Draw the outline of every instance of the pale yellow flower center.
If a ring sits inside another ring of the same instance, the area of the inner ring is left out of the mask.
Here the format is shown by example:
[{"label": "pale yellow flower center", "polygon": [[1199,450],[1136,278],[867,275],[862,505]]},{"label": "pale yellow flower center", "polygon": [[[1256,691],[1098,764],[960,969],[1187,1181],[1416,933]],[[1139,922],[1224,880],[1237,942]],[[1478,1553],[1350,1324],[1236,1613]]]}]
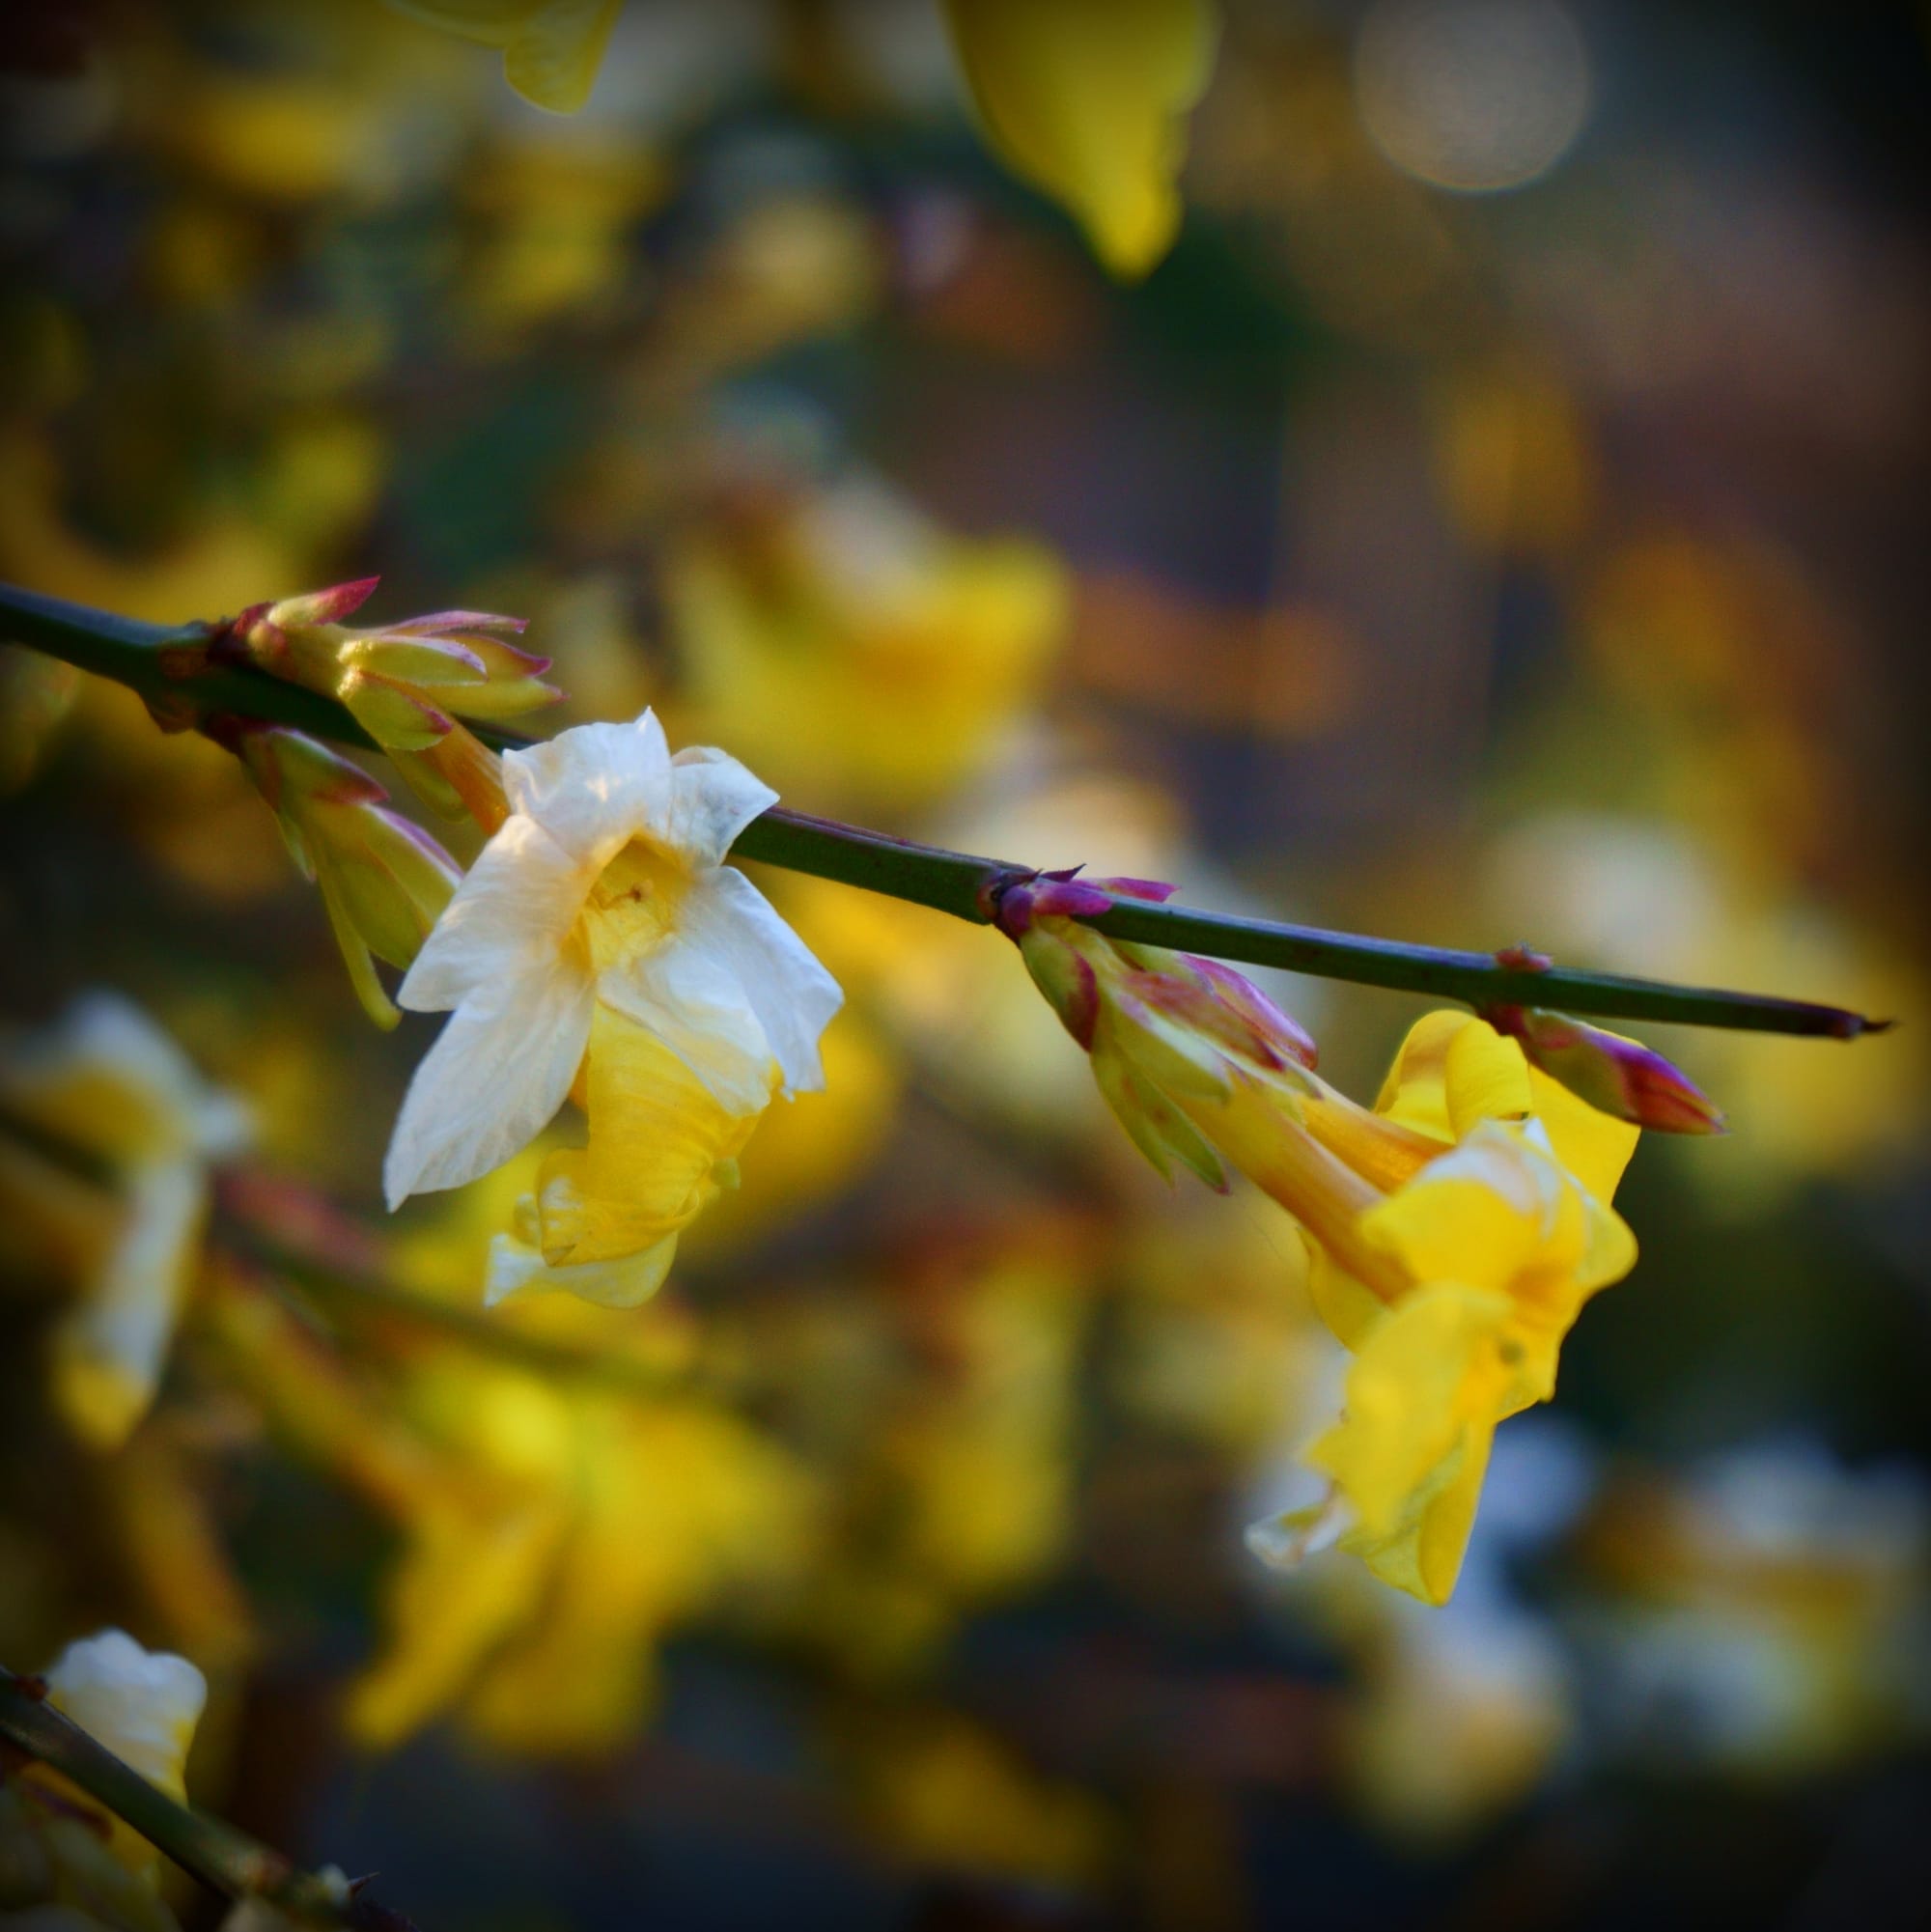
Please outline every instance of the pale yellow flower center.
[{"label": "pale yellow flower center", "polygon": [[683,900],[694,881],[689,869],[646,838],[633,839],[604,869],[586,901],[582,924],[593,970],[599,973],[657,950],[675,931]]}]

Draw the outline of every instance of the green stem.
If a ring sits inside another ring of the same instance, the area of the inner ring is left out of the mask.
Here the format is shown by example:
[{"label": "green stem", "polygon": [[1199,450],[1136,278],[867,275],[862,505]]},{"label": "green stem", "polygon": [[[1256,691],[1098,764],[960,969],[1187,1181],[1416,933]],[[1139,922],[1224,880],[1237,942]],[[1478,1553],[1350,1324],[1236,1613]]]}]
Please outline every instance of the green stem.
[{"label": "green stem", "polygon": [[[1504,1003],[1556,1008],[1580,1015],[1843,1039],[1888,1025],[1851,1011],[1807,1002],[1552,966],[1539,971],[1502,966],[1495,957],[1121,899],[1086,921],[1108,936],[1239,962],[1467,1002],[1477,1009]],[[0,634],[126,685],[154,703],[263,718],[367,748],[378,748],[337,702],[247,666],[220,666],[182,681],[165,675],[161,648],[201,637],[201,626],[173,629],[139,622],[0,584]],[[989,922],[994,893],[1005,883],[1032,876],[1028,867],[917,844],[775,806],[744,828],[732,855],[849,883],[979,923]],[[512,733],[477,726],[477,735],[500,748],[526,742]]]},{"label": "green stem", "polygon": [[409,1921],[364,1896],[342,1897],[339,1888],[315,1875],[294,1869],[285,1858],[224,1822],[194,1811],[150,1782],[48,1702],[36,1680],[20,1678],[0,1667],[0,1738],[59,1773],[208,1887],[234,1900],[259,1895],[290,1913],[322,1924],[406,1932]]}]

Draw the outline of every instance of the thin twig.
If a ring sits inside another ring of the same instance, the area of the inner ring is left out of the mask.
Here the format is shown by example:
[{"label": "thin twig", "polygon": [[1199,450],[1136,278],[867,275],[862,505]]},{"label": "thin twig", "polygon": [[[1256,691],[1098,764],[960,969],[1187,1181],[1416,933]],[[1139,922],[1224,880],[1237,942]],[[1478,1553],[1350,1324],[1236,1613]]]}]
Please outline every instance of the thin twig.
[{"label": "thin twig", "polygon": [[[1475,1007],[1532,1004],[1584,1015],[1847,1040],[1889,1025],[1852,1011],[1803,1001],[1552,966],[1532,970],[1485,955],[1116,898],[1085,921],[1111,937],[1307,974],[1459,1000]],[[184,680],[168,677],[164,649],[203,637],[207,628],[150,625],[0,584],[0,634],[129,686],[168,716],[223,711],[271,720],[365,748],[378,748],[347,711],[333,700],[246,665],[218,665]],[[988,923],[1003,886],[1033,876],[1033,868],[919,844],[775,806],[744,828],[732,855],[849,883],[978,923]],[[478,726],[477,735],[500,748],[529,742],[513,733]]]},{"label": "thin twig", "polygon": [[367,1895],[293,1866],[287,1859],[223,1821],[199,1813],[161,1791],[47,1701],[42,1683],[0,1668],[0,1736],[20,1751],[57,1771],[208,1887],[231,1899],[261,1897],[291,1914],[318,1924],[361,1928],[361,1932],[411,1932],[411,1921]]}]

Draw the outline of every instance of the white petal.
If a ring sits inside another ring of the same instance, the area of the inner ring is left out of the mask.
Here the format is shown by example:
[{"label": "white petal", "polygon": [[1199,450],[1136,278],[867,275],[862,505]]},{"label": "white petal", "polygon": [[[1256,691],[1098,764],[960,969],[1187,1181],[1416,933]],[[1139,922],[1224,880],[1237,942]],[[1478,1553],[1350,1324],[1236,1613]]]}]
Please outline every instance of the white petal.
[{"label": "white petal", "polygon": [[729,754],[714,747],[699,746],[683,748],[673,759],[669,843],[695,866],[720,865],[737,836],[749,823],[777,801],[778,794]]},{"label": "white petal", "polygon": [[680,924],[692,945],[702,948],[729,969],[763,1028],[772,1056],[781,1068],[786,1094],[822,1089],[825,1082],[819,1044],[824,1029],[843,1004],[843,990],[761,892],[737,869],[721,866],[704,877],[685,900]]},{"label": "white petal", "polygon": [[558,957],[598,874],[577,861],[533,818],[518,815],[505,822],[462,880],[398,989],[397,1002],[413,1011],[448,1011],[473,994],[493,999],[507,983],[543,975]]},{"label": "white petal", "polygon": [[608,1261],[550,1267],[540,1251],[507,1233],[492,1237],[485,1293],[485,1305],[493,1306],[520,1292],[564,1291],[604,1307],[633,1308],[651,1298],[664,1280],[674,1260],[679,1238],[673,1233],[638,1253]]},{"label": "white petal", "polygon": [[661,836],[669,822],[671,795],[670,760],[662,727],[648,709],[632,724],[596,723],[566,729],[547,742],[503,755],[504,784],[513,811],[533,818],[579,863],[601,869],[637,831],[649,829]]},{"label": "white petal", "polygon": [[131,1178],[122,1230],[100,1274],[82,1301],[60,1321],[53,1335],[53,1371],[62,1408],[93,1443],[101,1448],[118,1446],[146,1414],[157,1389],[175,1331],[195,1240],[206,1204],[206,1190],[199,1162],[187,1157],[144,1165]]},{"label": "white petal", "polygon": [[217,1157],[238,1152],[249,1135],[249,1116],[243,1103],[208,1083],[174,1040],[132,1002],[110,991],[97,990],[78,996],[52,1028],[14,1044],[0,1072],[0,1085],[16,1104],[28,1106],[68,1086],[82,1069],[98,1068],[126,1094],[125,1110],[116,1124],[116,1138],[129,1152],[157,1160],[191,1151]]},{"label": "white petal", "polygon": [[501,1164],[529,1142],[561,1106],[582,1059],[594,1002],[588,972],[564,960],[544,978],[514,981],[495,990],[495,998],[468,1000],[455,1013],[414,1075],[397,1122],[383,1169],[385,1195],[392,1210],[411,1193],[459,1187]]},{"label": "white petal", "polygon": [[[741,1113],[760,1110],[770,1102],[773,1053],[764,1028],[732,967],[715,950],[682,929],[664,944],[631,962],[606,971],[598,981],[598,997],[619,1013],[637,1022],[674,1052],[727,1109]],[[698,895],[695,891],[684,902],[686,911]]]},{"label": "white petal", "polygon": [[208,1687],[201,1671],[187,1660],[168,1653],[150,1653],[123,1631],[110,1629],[70,1644],[44,1676],[50,1702],[142,1776],[179,1799],[182,1793],[182,1768],[192,1734],[205,1704]]}]

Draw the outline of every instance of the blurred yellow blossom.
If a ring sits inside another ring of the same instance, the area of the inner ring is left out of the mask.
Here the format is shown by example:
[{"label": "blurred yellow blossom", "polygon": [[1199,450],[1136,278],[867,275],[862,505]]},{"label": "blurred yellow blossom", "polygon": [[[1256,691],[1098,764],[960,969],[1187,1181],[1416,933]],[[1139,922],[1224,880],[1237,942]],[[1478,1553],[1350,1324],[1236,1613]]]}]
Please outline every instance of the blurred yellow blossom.
[{"label": "blurred yellow blossom", "polygon": [[1076,1498],[1074,1450],[1077,1375],[1093,1308],[1091,1246],[1077,1228],[1050,1217],[1014,1217],[984,1244],[907,1258],[854,1294],[763,1315],[743,1344],[784,1388],[795,1430],[829,1467],[833,1501],[826,1549],[790,1613],[803,1635],[864,1682],[908,1677],[928,1666],[971,1609],[1012,1597],[1051,1571],[1072,1530]]},{"label": "blurred yellow blossom", "polygon": [[1185,150],[1185,119],[1208,85],[1217,40],[1217,22],[1210,0],[947,0],[945,14],[973,102],[993,147],[1015,171],[1064,204],[1082,224],[1103,263],[1124,277],[1143,274],[1166,252],[1183,212],[1176,182]]},{"label": "blurred yellow blossom", "polygon": [[588,99],[623,0],[388,0],[395,11],[426,24],[503,50],[505,78],[524,98],[549,111],[566,115],[579,110]]},{"label": "blurred yellow blossom", "polygon": [[[397,1122],[383,1175],[392,1207],[415,1190],[460,1186],[499,1165],[539,1133],[577,1082],[590,1118],[590,1146],[546,1161],[524,1226],[551,1268],[651,1254],[659,1279],[680,1230],[731,1177],[734,1157],[773,1096],[822,1085],[818,1037],[843,998],[835,983],[742,873],[721,863],[736,835],[776,797],[732,757],[692,747],[671,756],[653,713],[630,725],[583,725],[502,761],[510,814],[473,867],[400,989],[402,1005],[455,1015],[417,1071]],[[638,1300],[656,1280],[631,1279],[624,1296]]]},{"label": "blurred yellow blossom", "polygon": [[0,569],[49,593],[110,608],[142,619],[175,626],[194,611],[222,609],[238,585],[287,580],[294,571],[289,548],[243,509],[212,504],[199,519],[182,525],[143,553],[106,544],[70,518],[63,498],[67,483],[50,441],[20,428],[0,432]]},{"label": "blurred yellow blossom", "polygon": [[697,726],[742,748],[747,758],[817,802],[900,811],[938,799],[979,771],[1036,695],[1070,611],[1066,574],[1049,549],[1029,540],[953,538],[882,487],[852,481],[800,501],[753,506],[694,531],[670,562],[664,590]]},{"label": "blurred yellow blossom", "polygon": [[505,1750],[596,1753],[621,1746],[645,1716],[653,1686],[653,1650],[664,1631],[732,1583],[795,1563],[811,1506],[811,1490],[785,1458],[736,1418],[689,1401],[550,1386],[527,1374],[444,1357],[413,1377],[406,1404],[436,1458],[432,1479],[411,1493],[403,1510],[406,1546],[385,1588],[387,1642],[351,1693],[348,1722],[366,1744],[386,1749],[435,1717],[457,1710],[477,1735]]},{"label": "blurred yellow blossom", "polygon": [[1077,1787],[1035,1772],[988,1730],[959,1714],[934,1709],[883,1725],[853,1741],[850,1753],[858,1802],[887,1844],[919,1866],[993,1875],[1036,1885],[1081,1890],[1102,1880],[1116,1845],[1115,1824],[1098,1799]]},{"label": "blurred yellow blossom", "polygon": [[191,1274],[207,1205],[209,1161],[238,1151],[247,1134],[239,1104],[205,1083],[173,1041],[132,1004],[108,993],[79,998],[53,1028],[9,1041],[0,1061],[0,1100],[12,1115],[104,1168],[103,1183],[82,1178],[25,1140],[0,1137],[0,1238],[16,1256],[30,1256],[70,1286],[75,1300],[52,1331],[52,1376],[57,1403],[77,1431],[98,1448],[118,1445],[146,1413],[157,1387]]}]

